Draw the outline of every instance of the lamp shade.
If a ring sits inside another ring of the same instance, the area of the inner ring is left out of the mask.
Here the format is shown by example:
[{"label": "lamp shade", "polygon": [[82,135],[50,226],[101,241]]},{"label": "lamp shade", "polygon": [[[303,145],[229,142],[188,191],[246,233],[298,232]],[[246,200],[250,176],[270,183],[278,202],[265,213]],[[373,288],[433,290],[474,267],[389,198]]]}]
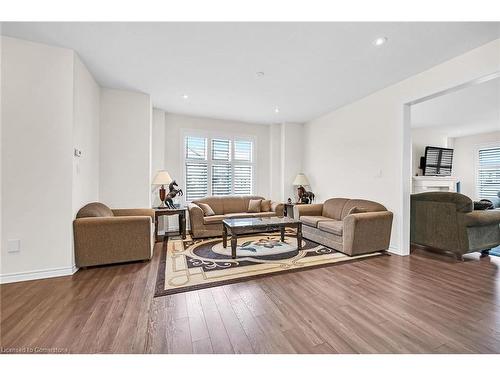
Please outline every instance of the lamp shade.
[{"label": "lamp shade", "polygon": [[294,186],[309,186],[309,182],[307,178],[303,173],[298,173],[293,183]]},{"label": "lamp shade", "polygon": [[159,170],[161,171],[158,171],[153,181],[153,185],[167,185],[171,183],[172,181],[172,179],[167,171],[163,170]]}]

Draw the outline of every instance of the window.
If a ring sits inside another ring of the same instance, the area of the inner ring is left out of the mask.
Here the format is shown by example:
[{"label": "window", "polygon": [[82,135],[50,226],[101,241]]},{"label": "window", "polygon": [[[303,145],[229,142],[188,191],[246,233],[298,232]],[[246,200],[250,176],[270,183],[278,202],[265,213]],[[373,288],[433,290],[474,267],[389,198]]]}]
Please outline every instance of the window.
[{"label": "window", "polygon": [[208,195],[252,195],[254,166],[253,161],[253,142],[245,139],[214,138],[194,136],[185,136],[185,173],[186,201],[191,201],[202,198]]},{"label": "window", "polygon": [[477,188],[479,199],[487,199],[497,197],[497,195],[500,190],[500,146],[492,147],[479,149],[478,159]]}]

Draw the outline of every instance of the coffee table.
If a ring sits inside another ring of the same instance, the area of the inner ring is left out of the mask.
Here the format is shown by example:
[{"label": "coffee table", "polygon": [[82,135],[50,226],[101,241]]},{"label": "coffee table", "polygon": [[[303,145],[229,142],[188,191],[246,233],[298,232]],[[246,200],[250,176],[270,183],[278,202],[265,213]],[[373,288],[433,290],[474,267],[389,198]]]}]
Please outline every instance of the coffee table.
[{"label": "coffee table", "polygon": [[227,242],[228,232],[231,232],[231,255],[234,260],[236,256],[237,239],[239,235],[275,231],[279,230],[281,235],[281,241],[284,241],[285,235],[285,228],[288,227],[297,228],[297,238],[298,250],[301,250],[302,240],[302,224],[299,220],[286,217],[270,217],[268,218],[232,218],[223,220],[223,247],[227,248]]}]

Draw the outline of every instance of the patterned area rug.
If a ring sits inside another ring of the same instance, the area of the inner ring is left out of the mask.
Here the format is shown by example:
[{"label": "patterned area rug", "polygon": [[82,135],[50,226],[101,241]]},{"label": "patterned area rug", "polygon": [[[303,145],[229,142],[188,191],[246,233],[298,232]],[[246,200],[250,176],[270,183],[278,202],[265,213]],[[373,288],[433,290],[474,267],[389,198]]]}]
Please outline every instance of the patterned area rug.
[{"label": "patterned area rug", "polygon": [[489,251],[489,255],[494,256],[500,257],[500,246],[493,248]]},{"label": "patterned area rug", "polygon": [[302,250],[297,250],[297,240],[293,231],[287,230],[285,241],[281,243],[279,233],[264,233],[238,237],[237,254],[236,260],[231,258],[230,240],[226,249],[222,246],[222,238],[192,240],[189,235],[185,241],[178,237],[169,237],[165,251],[163,246],[159,267],[155,293],[155,297],[233,283],[273,274],[296,271],[364,259],[385,254],[381,252],[351,257],[306,239],[302,240]]}]

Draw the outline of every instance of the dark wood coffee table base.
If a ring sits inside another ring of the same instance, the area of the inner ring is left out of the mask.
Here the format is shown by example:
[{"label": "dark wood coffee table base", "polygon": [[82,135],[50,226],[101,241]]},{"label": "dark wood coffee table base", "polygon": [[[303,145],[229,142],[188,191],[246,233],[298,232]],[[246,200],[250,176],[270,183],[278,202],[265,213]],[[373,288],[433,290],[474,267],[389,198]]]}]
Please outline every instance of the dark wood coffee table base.
[{"label": "dark wood coffee table base", "polygon": [[255,226],[229,227],[223,220],[223,247],[227,249],[228,231],[231,235],[231,256],[234,260],[236,257],[237,240],[239,235],[272,232],[279,230],[280,232],[280,238],[282,242],[285,240],[285,231],[286,227],[293,227],[297,228],[297,242],[298,250],[301,250],[302,246],[302,223],[298,222],[278,224],[273,224],[262,226]]}]

